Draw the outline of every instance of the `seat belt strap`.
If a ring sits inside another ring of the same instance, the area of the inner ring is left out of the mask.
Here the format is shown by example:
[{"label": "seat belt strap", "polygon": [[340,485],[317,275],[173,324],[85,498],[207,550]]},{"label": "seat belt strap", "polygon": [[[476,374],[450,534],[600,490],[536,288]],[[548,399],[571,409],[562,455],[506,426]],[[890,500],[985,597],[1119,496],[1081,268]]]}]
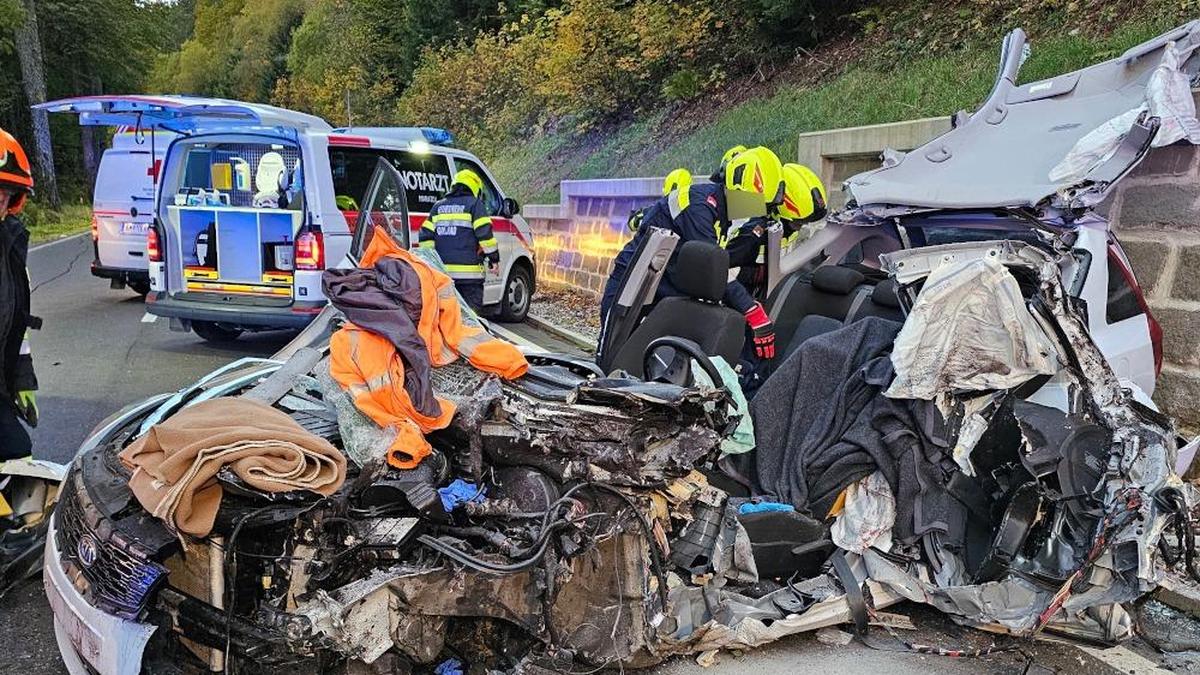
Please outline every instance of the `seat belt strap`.
[{"label": "seat belt strap", "polygon": [[854,629],[856,636],[862,638],[868,633],[868,613],[865,599],[862,589],[862,584],[855,575],[844,555],[844,551],[837,549],[831,557],[832,567],[845,590],[846,599],[854,622]]},{"label": "seat belt strap", "polygon": [[856,315],[858,311],[862,306],[866,299],[873,291],[873,287],[867,286],[857,288],[857,293],[852,302],[844,321],[844,325],[848,325],[852,323],[857,319]]}]

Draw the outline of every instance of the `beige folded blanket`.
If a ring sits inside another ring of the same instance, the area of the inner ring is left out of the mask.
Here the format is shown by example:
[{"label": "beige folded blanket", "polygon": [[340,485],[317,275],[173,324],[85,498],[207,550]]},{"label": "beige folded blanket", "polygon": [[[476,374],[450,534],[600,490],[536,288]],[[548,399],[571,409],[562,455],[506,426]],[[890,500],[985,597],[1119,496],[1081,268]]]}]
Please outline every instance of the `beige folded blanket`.
[{"label": "beige folded blanket", "polygon": [[226,465],[251,487],[268,492],[308,490],[327,496],[335,492],[345,481],[346,457],[327,441],[306,431],[288,415],[265,404],[242,398],[219,398],[192,405],[155,426],[120,453],[120,460],[134,472],[129,485],[142,506],[177,532],[203,537],[210,533],[223,495],[215,476]]}]

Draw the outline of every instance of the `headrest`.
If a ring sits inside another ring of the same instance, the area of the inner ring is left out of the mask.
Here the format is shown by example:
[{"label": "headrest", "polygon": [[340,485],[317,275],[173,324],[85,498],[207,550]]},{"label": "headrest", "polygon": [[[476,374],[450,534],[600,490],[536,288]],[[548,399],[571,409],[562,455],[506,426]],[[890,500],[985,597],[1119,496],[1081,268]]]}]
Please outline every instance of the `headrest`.
[{"label": "headrest", "polygon": [[878,283],[875,287],[872,293],[871,299],[873,303],[887,307],[900,308],[900,301],[898,295],[898,285],[895,279],[890,278]]},{"label": "headrest", "polygon": [[714,244],[698,241],[686,241],[680,248],[672,274],[671,281],[680,292],[692,298],[714,302],[721,301],[728,281],[729,259],[728,252]]},{"label": "headrest", "polygon": [[812,284],[815,289],[831,294],[848,295],[855,288],[864,283],[866,279],[864,275],[856,270],[845,267],[833,266],[824,266],[816,269],[812,277]]}]

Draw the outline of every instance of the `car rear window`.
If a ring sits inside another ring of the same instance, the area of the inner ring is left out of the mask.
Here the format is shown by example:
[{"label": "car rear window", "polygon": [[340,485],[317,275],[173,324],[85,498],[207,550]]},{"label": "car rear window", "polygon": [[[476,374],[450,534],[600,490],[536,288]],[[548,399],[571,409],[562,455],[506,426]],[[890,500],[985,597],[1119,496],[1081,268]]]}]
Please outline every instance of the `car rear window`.
[{"label": "car rear window", "polygon": [[1021,241],[1032,244],[1039,244],[1040,240],[1037,234],[1032,230],[1007,228],[975,228],[948,226],[924,226],[917,228],[906,228],[910,230],[919,229],[924,235],[924,245],[933,246],[954,243],[1008,240]]},{"label": "car rear window", "polygon": [[1143,311],[1137,290],[1131,284],[1124,266],[1115,251],[1110,249],[1107,259],[1108,280],[1107,289],[1106,320],[1109,325],[1141,315]]}]

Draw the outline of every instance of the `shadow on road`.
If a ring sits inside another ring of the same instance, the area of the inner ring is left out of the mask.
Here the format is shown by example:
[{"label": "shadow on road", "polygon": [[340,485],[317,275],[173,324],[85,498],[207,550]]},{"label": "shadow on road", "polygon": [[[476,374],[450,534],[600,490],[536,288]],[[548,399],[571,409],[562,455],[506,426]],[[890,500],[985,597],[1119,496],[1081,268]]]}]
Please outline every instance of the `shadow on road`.
[{"label": "shadow on road", "polygon": [[285,345],[297,335],[298,331],[290,330],[278,330],[244,334],[237,339],[226,343],[209,342],[193,334],[176,334],[180,339],[154,347],[157,351],[182,354],[224,355],[234,358],[241,356],[269,356]]}]

